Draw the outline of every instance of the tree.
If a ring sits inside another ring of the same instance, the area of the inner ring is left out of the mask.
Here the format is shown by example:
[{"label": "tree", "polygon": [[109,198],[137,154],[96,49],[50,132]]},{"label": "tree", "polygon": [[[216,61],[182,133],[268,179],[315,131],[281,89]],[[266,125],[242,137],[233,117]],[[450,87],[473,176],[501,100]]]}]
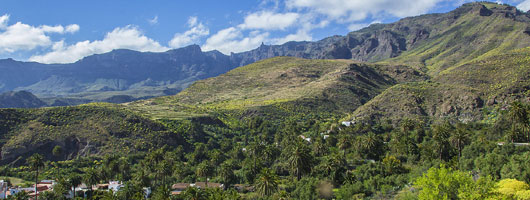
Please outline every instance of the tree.
[{"label": "tree", "polygon": [[55,157],[58,157],[62,155],[63,151],[62,147],[58,145],[57,145],[53,148],[52,153]]},{"label": "tree", "polygon": [[213,167],[207,161],[203,161],[202,163],[198,165],[196,170],[197,176],[206,178],[205,179],[205,184],[207,188],[208,186],[208,177],[212,176],[213,172]]},{"label": "tree", "polygon": [[297,141],[291,148],[288,159],[289,169],[290,167],[291,174],[296,176],[298,181],[299,180],[300,180],[303,174],[308,173],[311,171],[312,163],[312,158],[310,153],[310,149],[301,141]]},{"label": "tree", "polygon": [[29,195],[26,191],[23,191],[19,192],[13,195],[8,197],[8,199],[19,200],[27,200],[31,197]]},{"label": "tree", "polygon": [[335,153],[326,157],[322,164],[323,169],[326,175],[332,180],[335,185],[339,185],[343,183],[344,178],[344,174],[347,170],[346,165],[346,161],[345,156],[339,153]]},{"label": "tree", "polygon": [[458,196],[460,199],[471,200],[477,200],[490,199],[496,195],[496,185],[495,181],[490,177],[492,176],[482,176],[475,182],[471,182],[473,183],[462,185],[464,186],[460,188]]},{"label": "tree", "polygon": [[206,195],[198,188],[194,187],[188,187],[187,189],[182,192],[182,197],[183,195],[184,199],[193,200],[202,200],[207,199]]},{"label": "tree", "polygon": [[235,182],[236,177],[235,176],[233,168],[233,167],[234,166],[227,162],[225,162],[221,164],[220,168],[219,175],[223,184],[227,187]]},{"label": "tree", "polygon": [[157,187],[153,195],[152,199],[155,200],[165,200],[170,199],[171,193],[171,189],[168,185],[164,184],[158,187]]},{"label": "tree", "polygon": [[[27,162],[30,168],[30,169],[35,171],[35,192],[37,195],[38,191],[37,189],[39,170],[40,168],[44,167],[44,162],[43,157],[39,154],[35,153],[27,159]],[[36,196],[36,199],[38,199],[38,196]]]},{"label": "tree", "polygon": [[261,170],[260,174],[259,174],[255,184],[256,190],[261,196],[270,196],[275,193],[278,189],[278,176],[271,170],[267,168],[265,168]]},{"label": "tree", "polygon": [[501,195],[499,199],[529,199],[527,198],[519,198],[522,197],[527,197],[530,187],[527,183],[513,179],[503,179],[497,183],[497,187],[498,187],[496,191]]},{"label": "tree", "polygon": [[449,149],[450,145],[449,142],[450,132],[452,128],[452,126],[448,123],[450,122],[445,122],[445,123],[438,125],[433,126],[433,139],[432,137],[434,147],[436,152],[437,152],[439,159],[442,160],[446,157],[443,156],[449,154]]},{"label": "tree", "polygon": [[343,136],[339,138],[337,145],[339,149],[343,151],[343,155],[346,155],[346,151],[351,147],[351,142],[349,137],[347,136]]},{"label": "tree", "polygon": [[464,124],[460,123],[459,122],[456,126],[456,130],[452,132],[452,134],[449,139],[452,145],[456,148],[458,152],[458,156],[459,160],[460,160],[462,152],[463,146],[468,142],[469,138],[469,132]]},{"label": "tree", "polygon": [[89,188],[91,192],[91,196],[93,192],[91,188],[99,182],[99,175],[96,169],[94,168],[88,168],[83,176],[83,180],[87,185]]},{"label": "tree", "polygon": [[81,184],[82,178],[82,177],[75,173],[68,175],[67,181],[68,185],[72,188],[73,194],[73,198],[75,199],[76,192],[75,188]]},{"label": "tree", "polygon": [[443,165],[438,168],[435,167],[431,168],[414,182],[414,187],[420,189],[418,196],[420,200],[426,199],[424,200],[438,199],[442,200],[454,199],[458,199],[459,190],[465,186],[474,183],[471,175],[460,171],[447,168]]},{"label": "tree", "polygon": [[[528,131],[529,127],[529,117],[527,111],[525,107],[522,103],[518,101],[515,101],[510,104],[511,107],[509,112],[508,115],[512,123],[512,133],[515,133],[518,125],[520,125],[522,128],[527,137],[527,139],[530,143],[530,131]],[[512,143],[513,141],[513,136],[512,138]]]}]

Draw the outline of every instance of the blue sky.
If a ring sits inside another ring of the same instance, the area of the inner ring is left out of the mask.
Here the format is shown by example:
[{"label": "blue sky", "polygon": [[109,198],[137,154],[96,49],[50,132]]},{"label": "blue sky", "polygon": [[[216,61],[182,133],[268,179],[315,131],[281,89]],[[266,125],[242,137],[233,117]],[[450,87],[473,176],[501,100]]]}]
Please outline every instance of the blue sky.
[{"label": "blue sky", "polygon": [[[223,1],[203,0],[186,1],[164,0],[97,0],[87,1],[53,0],[42,1],[26,0],[0,0],[0,58],[11,58],[24,61],[36,61],[46,63],[63,63],[74,62],[86,56],[98,53],[102,53],[121,48],[143,51],[160,52],[197,43],[204,50],[218,50],[226,54],[254,49],[262,43],[269,44],[281,44],[288,41],[317,40],[334,35],[343,35],[351,31],[359,29],[373,23],[390,23],[404,17],[428,13],[447,12],[470,0],[290,0],[227,0]],[[530,0],[501,1],[516,6],[524,11],[530,9]]]}]

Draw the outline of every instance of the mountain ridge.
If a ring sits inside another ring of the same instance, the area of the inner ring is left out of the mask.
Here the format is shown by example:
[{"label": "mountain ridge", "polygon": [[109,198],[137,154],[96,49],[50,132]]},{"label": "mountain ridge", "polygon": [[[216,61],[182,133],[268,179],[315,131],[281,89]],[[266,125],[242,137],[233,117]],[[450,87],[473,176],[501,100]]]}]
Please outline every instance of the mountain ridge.
[{"label": "mountain ridge", "polygon": [[[280,45],[262,45],[254,50],[226,55],[216,51],[202,52],[200,46],[194,45],[159,53],[143,52],[120,49],[106,53],[89,56],[70,64],[52,64],[48,65],[32,62],[20,62],[9,59],[0,60],[0,69],[6,72],[0,79],[0,92],[15,90],[26,90],[40,97],[50,98],[57,97],[67,102],[79,102],[102,101],[125,95],[138,99],[175,94],[188,86],[195,81],[219,75],[234,68],[250,64],[260,60],[280,56],[287,56],[311,59],[347,59],[368,62],[382,62],[382,64],[398,64],[411,66],[434,76],[451,66],[462,64],[482,56],[490,55],[530,45],[529,14],[518,10],[511,6],[485,2],[466,3],[449,13],[430,14],[404,18],[391,24],[375,24],[357,31],[351,32],[344,36],[331,36],[315,42],[290,42]],[[482,30],[490,30],[491,34],[484,34]]]}]

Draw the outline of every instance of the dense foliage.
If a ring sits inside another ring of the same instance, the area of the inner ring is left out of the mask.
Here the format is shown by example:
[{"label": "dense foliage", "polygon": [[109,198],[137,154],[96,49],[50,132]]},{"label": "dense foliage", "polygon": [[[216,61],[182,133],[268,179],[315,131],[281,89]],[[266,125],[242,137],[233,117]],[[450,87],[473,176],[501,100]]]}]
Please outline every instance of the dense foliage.
[{"label": "dense foliage", "polygon": [[[417,120],[404,119],[397,127],[385,122],[373,125],[358,123],[351,126],[336,125],[314,119],[308,122],[288,118],[282,123],[274,125],[259,117],[248,118],[235,125],[194,123],[190,121],[163,121],[163,128],[170,132],[181,132],[189,145],[166,146],[132,154],[118,153],[92,157],[85,157],[64,161],[46,161],[44,167],[37,167],[34,156],[29,161],[30,166],[4,166],[1,171],[4,176],[17,177],[30,181],[35,179],[35,171],[39,168],[38,179],[55,179],[65,186],[61,193],[68,191],[72,185],[82,182],[88,185],[94,185],[112,180],[120,180],[126,182],[126,187],[115,193],[93,191],[88,195],[94,199],[143,199],[143,187],[153,188],[152,199],[180,198],[191,199],[221,199],[225,197],[245,199],[331,199],[379,198],[460,199],[480,199],[503,196],[515,198],[526,195],[530,178],[528,158],[530,154],[530,146],[520,143],[528,142],[528,133],[530,105],[515,101],[505,109],[492,109],[498,118],[492,122],[462,123],[458,121],[446,120],[429,125]],[[189,188],[179,196],[171,196],[171,185],[178,182],[194,183],[201,181],[224,183],[226,190]],[[239,193],[232,188],[236,184],[244,184],[253,188]]]}]

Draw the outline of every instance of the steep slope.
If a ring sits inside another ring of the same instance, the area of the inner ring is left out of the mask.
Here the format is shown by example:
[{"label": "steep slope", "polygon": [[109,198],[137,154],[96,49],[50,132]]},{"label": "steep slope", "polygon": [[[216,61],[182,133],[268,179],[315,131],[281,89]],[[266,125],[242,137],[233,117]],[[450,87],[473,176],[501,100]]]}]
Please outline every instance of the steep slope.
[{"label": "steep slope", "polygon": [[[527,31],[530,26],[530,18],[527,13],[522,13],[514,7],[492,3],[483,2],[466,4],[447,14],[439,15],[429,22],[415,22],[417,24],[430,24],[437,25],[428,28],[425,30],[429,35],[425,41],[419,43],[409,50],[398,57],[385,61],[391,63],[396,63],[396,62],[419,67],[426,67],[430,75],[435,75],[449,68],[463,64],[473,60],[505,52],[511,50],[530,46],[530,32]],[[414,21],[422,17],[408,19]],[[407,19],[399,21],[398,24],[408,20]]]},{"label": "steep slope", "polygon": [[434,74],[450,66],[477,58],[481,56],[512,49],[521,48],[530,45],[530,38],[528,28],[530,24],[530,18],[528,13],[524,13],[511,6],[485,2],[474,2],[465,4],[451,12],[440,14],[430,14],[402,19],[397,22],[389,24],[375,24],[361,30],[352,32],[344,36],[334,36],[315,42],[291,42],[281,45],[263,45],[256,49],[246,52],[232,54],[231,59],[241,65],[248,64],[263,59],[278,56],[290,56],[313,59],[353,59],[353,60],[374,62],[392,58],[388,63],[400,63],[414,66],[419,69],[426,67]]},{"label": "steep slope", "polygon": [[[77,156],[94,155],[102,155],[112,152],[132,153],[136,151],[144,151],[156,146],[171,145],[186,145],[186,141],[183,136],[169,131],[161,124],[142,117],[119,106],[107,104],[92,104],[83,106],[30,109],[0,109],[0,140],[1,152],[0,163],[7,163],[18,160],[20,156],[25,157],[38,151],[50,160],[72,159]],[[51,153],[55,146],[61,146],[64,152],[58,157]]]},{"label": "steep slope", "polygon": [[19,91],[17,92],[8,92],[0,94],[0,108],[34,108],[41,107],[46,105],[46,103],[41,100],[31,93],[26,91]]},{"label": "steep slope", "polygon": [[514,100],[530,101],[530,48],[522,48],[505,53],[476,60],[447,70],[428,81],[415,83],[399,84],[388,89],[355,111],[350,117],[359,120],[373,121],[388,118],[395,121],[406,117],[411,118],[420,118],[427,121],[435,119],[454,118],[464,121],[476,121],[482,117],[481,108],[498,104],[502,106]]},{"label": "steep slope", "polygon": [[175,96],[156,98],[127,104],[131,109],[139,111],[153,118],[178,118],[186,115],[187,111],[191,114],[204,114],[220,112],[236,113],[237,117],[251,114],[268,115],[272,118],[294,114],[313,113],[343,114],[352,111],[392,85],[401,82],[426,79],[421,73],[404,66],[367,65],[345,60],[311,60],[288,57],[276,57],[238,68],[220,76],[196,82],[188,88]]}]

